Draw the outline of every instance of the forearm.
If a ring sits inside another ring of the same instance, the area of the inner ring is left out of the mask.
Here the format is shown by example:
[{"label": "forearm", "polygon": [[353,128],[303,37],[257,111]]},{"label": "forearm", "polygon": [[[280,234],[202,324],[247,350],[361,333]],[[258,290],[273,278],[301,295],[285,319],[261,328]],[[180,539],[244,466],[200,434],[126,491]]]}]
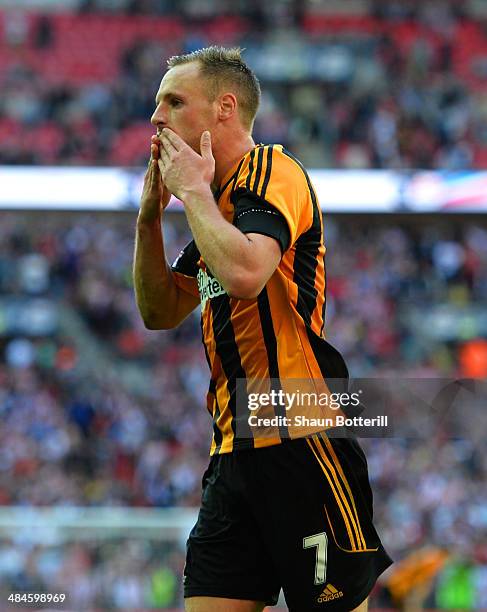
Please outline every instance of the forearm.
[{"label": "forearm", "polygon": [[228,293],[233,294],[237,288],[245,287],[248,274],[252,271],[255,264],[252,255],[252,243],[242,232],[224,218],[218,208],[209,187],[208,189],[189,192],[183,196],[186,214],[191,231],[197,246],[205,262],[213,274]]},{"label": "forearm", "polygon": [[170,269],[166,261],[160,221],[147,222],[137,219],[133,272],[134,284],[137,305],[146,326],[150,328],[161,328],[170,325],[177,309],[177,289]]}]

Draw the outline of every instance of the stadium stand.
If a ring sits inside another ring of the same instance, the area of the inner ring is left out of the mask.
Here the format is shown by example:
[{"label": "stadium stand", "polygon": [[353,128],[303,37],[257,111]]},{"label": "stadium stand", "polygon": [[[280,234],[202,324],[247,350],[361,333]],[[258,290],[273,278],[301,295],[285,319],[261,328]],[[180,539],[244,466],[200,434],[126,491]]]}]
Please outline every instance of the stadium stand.
[{"label": "stadium stand", "polygon": [[[108,11],[99,2],[100,12],[81,12],[27,13],[13,9],[0,13],[0,86],[3,92],[0,107],[0,164],[141,164],[146,155],[147,120],[154,106],[153,97],[163,69],[163,58],[210,43],[239,44],[246,48],[246,56],[265,85],[263,104],[256,128],[257,140],[280,142],[292,149],[307,165],[332,167],[431,168],[454,169],[481,168],[487,160],[485,73],[487,42],[484,25],[466,2],[410,3],[410,10],[398,10],[398,3],[372,2],[367,10],[335,16],[320,3],[268,3],[267,9],[254,4],[229,14],[219,4],[201,3],[199,15],[190,2],[182,4],[179,14],[160,3],[133,2],[126,6],[127,15]],[[35,133],[37,147],[26,147],[25,134]],[[151,6],[156,16],[147,14]]]}]

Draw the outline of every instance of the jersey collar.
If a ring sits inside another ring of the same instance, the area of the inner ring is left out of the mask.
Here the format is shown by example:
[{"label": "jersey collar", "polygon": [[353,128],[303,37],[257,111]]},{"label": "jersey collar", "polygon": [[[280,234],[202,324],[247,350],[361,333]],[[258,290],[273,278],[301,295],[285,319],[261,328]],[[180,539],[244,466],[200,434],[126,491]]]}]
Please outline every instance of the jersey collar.
[{"label": "jersey collar", "polygon": [[235,163],[225,175],[222,180],[219,188],[214,192],[214,196],[217,201],[226,189],[231,182],[238,174],[240,170],[242,164],[245,159],[252,151],[261,146],[263,146],[262,143],[259,143],[254,146],[254,148],[247,152],[240,160]]}]

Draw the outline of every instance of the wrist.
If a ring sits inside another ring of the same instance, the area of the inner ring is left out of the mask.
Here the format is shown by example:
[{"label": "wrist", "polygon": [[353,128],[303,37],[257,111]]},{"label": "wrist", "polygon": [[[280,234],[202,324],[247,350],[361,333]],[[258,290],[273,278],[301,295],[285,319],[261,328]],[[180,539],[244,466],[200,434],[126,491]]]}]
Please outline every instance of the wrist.
[{"label": "wrist", "polygon": [[139,210],[136,223],[138,227],[151,228],[160,228],[162,215],[155,216],[151,215],[145,215]]},{"label": "wrist", "polygon": [[197,200],[208,199],[214,200],[213,194],[211,190],[210,185],[206,183],[202,183],[197,185],[189,187],[181,191],[180,198],[184,205],[186,205],[193,200]]}]

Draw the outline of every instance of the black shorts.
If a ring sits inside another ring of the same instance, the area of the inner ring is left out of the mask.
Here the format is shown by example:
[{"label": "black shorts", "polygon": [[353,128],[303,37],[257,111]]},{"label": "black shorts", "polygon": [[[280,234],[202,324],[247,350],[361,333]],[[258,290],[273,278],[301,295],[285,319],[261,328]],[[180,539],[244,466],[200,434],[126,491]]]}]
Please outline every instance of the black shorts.
[{"label": "black shorts", "polygon": [[366,458],[357,441],[352,438],[330,438],[322,433],[306,439],[289,440],[275,446],[213,456],[203,478],[202,504],[196,524],[189,535],[184,581],[184,597],[209,596],[261,601],[274,606],[282,587],[290,612],[325,611],[349,611],[356,607],[368,596],[378,577],[392,562],[382,545],[372,522],[372,494],[368,479]]}]

